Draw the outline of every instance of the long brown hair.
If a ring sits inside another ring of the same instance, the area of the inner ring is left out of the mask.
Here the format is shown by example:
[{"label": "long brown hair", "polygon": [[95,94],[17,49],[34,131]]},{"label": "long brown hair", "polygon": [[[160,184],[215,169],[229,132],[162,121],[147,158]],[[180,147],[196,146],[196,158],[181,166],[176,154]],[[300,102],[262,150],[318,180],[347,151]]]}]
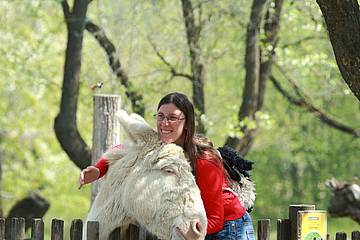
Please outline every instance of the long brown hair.
[{"label": "long brown hair", "polygon": [[223,160],[221,156],[220,152],[215,149],[213,143],[207,138],[203,136],[195,136],[194,141],[196,148],[197,155],[204,159],[205,159],[214,163],[219,166],[222,170],[224,177],[228,183],[231,179],[228,173],[224,167],[223,164]]},{"label": "long brown hair", "polygon": [[163,105],[172,103],[180,110],[182,111],[185,116],[185,124],[184,129],[185,133],[184,146],[184,151],[188,156],[191,165],[195,172],[196,150],[194,143],[195,125],[195,116],[194,109],[193,105],[186,95],[178,92],[174,92],[166,95],[161,99],[158,105],[157,110]]},{"label": "long brown hair", "polygon": [[196,158],[201,155],[201,156],[210,161],[216,162],[223,170],[225,176],[227,179],[227,174],[223,167],[222,160],[220,155],[214,147],[211,141],[205,137],[199,136],[195,136],[195,114],[193,105],[186,95],[178,92],[173,92],[164,96],[160,101],[158,105],[157,110],[163,105],[172,103],[184,114],[186,119],[184,129],[185,133],[184,146],[184,151],[187,155],[190,161],[195,177],[196,175]]}]

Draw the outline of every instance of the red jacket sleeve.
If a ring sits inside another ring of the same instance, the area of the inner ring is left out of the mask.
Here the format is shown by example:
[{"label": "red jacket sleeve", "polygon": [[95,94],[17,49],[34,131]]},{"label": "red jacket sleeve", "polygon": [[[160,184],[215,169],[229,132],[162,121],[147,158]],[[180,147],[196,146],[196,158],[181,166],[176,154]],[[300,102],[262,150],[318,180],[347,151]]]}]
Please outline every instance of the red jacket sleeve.
[{"label": "red jacket sleeve", "polygon": [[[107,159],[103,156],[102,156],[95,165],[95,167],[97,167],[99,169],[100,173],[99,178],[103,177],[107,172],[108,170],[109,163]],[[125,146],[122,144],[120,144],[113,147],[114,148],[122,148]]]},{"label": "red jacket sleeve", "polygon": [[224,182],[224,178],[222,170],[220,166],[210,160],[202,159],[197,159],[196,164],[196,176],[197,184],[200,190],[206,213],[208,222],[207,229],[207,234],[215,233],[219,231],[223,228],[224,220],[224,205],[222,195],[222,187]]},{"label": "red jacket sleeve", "polygon": [[95,164],[95,168],[96,167],[99,169],[100,173],[99,177],[97,178],[99,178],[103,177],[106,173],[108,169],[108,164],[109,164],[108,160],[104,157],[100,158],[99,161]]}]

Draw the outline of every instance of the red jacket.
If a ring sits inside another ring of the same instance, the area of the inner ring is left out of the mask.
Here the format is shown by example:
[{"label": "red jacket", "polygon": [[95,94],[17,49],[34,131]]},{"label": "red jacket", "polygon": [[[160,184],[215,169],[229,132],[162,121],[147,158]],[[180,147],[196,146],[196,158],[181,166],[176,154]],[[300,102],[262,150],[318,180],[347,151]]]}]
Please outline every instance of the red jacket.
[{"label": "red jacket", "polygon": [[238,199],[233,193],[228,190],[223,190],[229,187],[224,177],[222,164],[218,158],[210,155],[202,155],[197,158],[196,163],[196,181],[199,188],[206,212],[208,224],[207,229],[207,234],[212,234],[221,230],[225,221],[239,219],[246,213],[246,209],[241,205]]},{"label": "red jacket", "polygon": [[[198,157],[196,163],[196,181],[199,188],[206,212],[208,224],[207,227],[207,234],[215,233],[221,230],[225,221],[241,218],[246,212],[245,208],[241,205],[237,197],[231,192],[223,189],[228,187],[223,174],[221,162],[217,159],[203,155]],[[100,178],[105,175],[108,169],[108,160],[102,156],[95,166],[100,170]],[[115,147],[121,147],[124,145],[119,145]]]}]

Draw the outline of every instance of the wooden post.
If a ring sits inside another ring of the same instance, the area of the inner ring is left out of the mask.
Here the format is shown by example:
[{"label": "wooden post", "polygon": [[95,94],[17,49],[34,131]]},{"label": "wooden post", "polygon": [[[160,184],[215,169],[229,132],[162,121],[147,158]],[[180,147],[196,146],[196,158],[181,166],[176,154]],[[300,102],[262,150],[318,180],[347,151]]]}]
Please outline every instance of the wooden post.
[{"label": "wooden post", "polygon": [[298,205],[290,205],[289,210],[290,229],[290,239],[293,240],[297,240],[299,228],[298,230],[298,211],[311,210],[315,210],[315,205],[300,204]]},{"label": "wooden post", "polygon": [[138,240],[139,238],[139,227],[133,224],[130,224],[130,225],[127,230],[126,233],[126,239],[133,240]]},{"label": "wooden post", "polygon": [[64,221],[62,220],[57,219],[53,219],[52,221],[51,230],[51,240],[63,240],[64,225]]},{"label": "wooden post", "polygon": [[99,240],[99,222],[95,221],[91,221],[87,222],[87,239],[82,239],[85,240]]},{"label": "wooden post", "polygon": [[289,219],[278,219],[277,222],[277,240],[290,240],[290,223]]},{"label": "wooden post", "polygon": [[[104,152],[109,148],[120,143],[120,125],[115,115],[121,108],[121,101],[120,96],[116,95],[95,95],[93,99],[93,131],[92,154],[92,164],[95,164]],[[99,185],[98,181],[92,184],[92,188],[91,203],[94,199],[97,194]]]},{"label": "wooden post", "polygon": [[140,226],[139,229],[139,240],[158,240],[158,238],[146,230],[144,227]]},{"label": "wooden post", "polygon": [[270,219],[263,219],[258,221],[258,240],[270,240]]},{"label": "wooden post", "polygon": [[11,221],[10,239],[11,240],[23,240],[25,237],[25,219],[23,218],[12,218]]},{"label": "wooden post", "polygon": [[122,240],[126,238],[124,236],[123,238],[124,230],[123,232],[122,228],[119,227],[119,228],[114,229],[110,234],[108,240]]},{"label": "wooden post", "polygon": [[32,219],[31,234],[31,240],[44,240],[44,223],[42,219]]},{"label": "wooden post", "polygon": [[351,240],[360,240],[360,231],[353,231],[351,236]]},{"label": "wooden post", "polygon": [[339,240],[346,240],[346,233],[342,232],[337,232],[336,234],[336,238],[334,239]]},{"label": "wooden post", "polygon": [[11,218],[5,218],[5,239],[7,239],[5,240],[10,239],[11,227]]},{"label": "wooden post", "polygon": [[5,220],[6,219],[2,218],[0,220],[0,240],[5,240]]},{"label": "wooden post", "polygon": [[74,219],[72,222],[70,230],[70,240],[82,240],[82,234],[83,224],[81,219]]}]

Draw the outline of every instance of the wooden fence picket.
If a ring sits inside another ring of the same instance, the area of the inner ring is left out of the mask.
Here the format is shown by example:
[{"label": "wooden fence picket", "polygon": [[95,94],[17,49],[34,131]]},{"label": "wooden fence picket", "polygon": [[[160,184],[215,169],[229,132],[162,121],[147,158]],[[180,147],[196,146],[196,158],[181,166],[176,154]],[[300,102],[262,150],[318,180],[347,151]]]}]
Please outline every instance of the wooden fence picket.
[{"label": "wooden fence picket", "polygon": [[360,231],[353,231],[351,236],[351,240],[360,240]]},{"label": "wooden fence picket", "polygon": [[74,219],[71,224],[70,231],[70,240],[82,240],[82,236],[83,224],[81,219]]},{"label": "wooden fence picket", "polygon": [[51,240],[63,240],[64,232],[64,221],[59,219],[54,219],[52,220],[51,231]]},{"label": "wooden fence picket", "polygon": [[87,223],[87,228],[86,226],[87,234],[87,240],[99,240],[99,223],[94,221],[90,221],[88,222]]},{"label": "wooden fence picket", "polygon": [[[0,240],[44,240],[44,223],[42,219],[32,219],[31,234],[31,239],[25,239],[25,218],[11,218],[5,221],[4,219],[0,219]],[[134,225],[130,225],[127,229],[116,228],[109,236],[109,240],[158,240],[158,238],[147,231],[145,228]],[[99,240],[99,223],[94,221],[87,222],[87,230],[86,239],[83,239],[83,223],[81,219],[75,219],[71,222],[70,233],[70,240]],[[290,240],[290,223],[289,219],[278,219],[277,224],[277,240]],[[263,219],[258,220],[257,229],[257,240],[270,240],[270,219]],[[53,219],[51,225],[51,240],[64,240],[64,221],[59,219]],[[336,235],[335,240],[347,240],[347,235],[343,232],[338,232]],[[360,231],[353,231],[351,234],[351,240],[360,240]],[[326,239],[330,240],[330,235],[327,233]],[[9,225],[5,225],[8,220]],[[9,237],[5,236],[8,232]]]},{"label": "wooden fence picket", "polygon": [[42,219],[34,219],[32,220],[31,233],[31,239],[34,240],[44,240],[44,223]]},{"label": "wooden fence picket", "polygon": [[278,219],[277,222],[277,240],[289,240],[290,238],[290,223],[289,219]]},{"label": "wooden fence picket", "polygon": [[270,219],[263,219],[258,221],[258,239],[265,240],[270,240]]},{"label": "wooden fence picket", "polygon": [[23,240],[25,237],[25,219],[23,218],[12,218],[10,222],[11,222],[10,227],[11,225],[10,234],[10,240]]},{"label": "wooden fence picket", "polygon": [[5,219],[0,219],[0,240],[4,240],[5,238]]}]

